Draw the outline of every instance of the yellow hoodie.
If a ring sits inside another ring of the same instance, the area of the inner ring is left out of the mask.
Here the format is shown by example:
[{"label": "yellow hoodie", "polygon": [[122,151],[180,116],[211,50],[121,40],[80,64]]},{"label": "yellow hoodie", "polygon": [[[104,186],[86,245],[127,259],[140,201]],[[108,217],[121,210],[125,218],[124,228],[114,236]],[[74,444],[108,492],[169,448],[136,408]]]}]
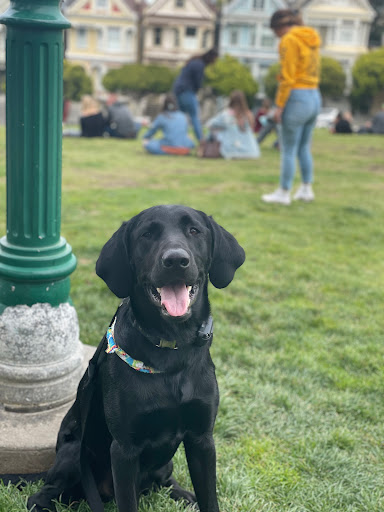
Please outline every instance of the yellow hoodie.
[{"label": "yellow hoodie", "polygon": [[279,85],[275,101],[276,105],[283,108],[288,100],[290,93],[292,89],[312,89],[317,88],[319,82],[320,66],[320,59],[319,48],[321,44],[321,38],[315,29],[305,26],[294,26],[285,34],[281,38],[279,46],[280,62],[281,67],[279,79]]}]

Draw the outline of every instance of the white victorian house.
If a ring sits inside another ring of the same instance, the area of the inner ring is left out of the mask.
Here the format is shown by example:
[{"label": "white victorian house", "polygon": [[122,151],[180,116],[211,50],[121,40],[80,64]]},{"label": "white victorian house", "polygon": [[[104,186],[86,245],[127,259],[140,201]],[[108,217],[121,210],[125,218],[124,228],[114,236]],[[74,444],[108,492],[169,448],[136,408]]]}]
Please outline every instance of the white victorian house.
[{"label": "white victorian house", "polygon": [[220,55],[229,54],[248,66],[254,78],[258,81],[261,88],[259,92],[263,94],[263,78],[271,64],[275,63],[278,59],[277,46],[278,48],[278,40],[269,27],[269,21],[272,14],[275,10],[287,7],[283,0],[233,0],[223,8],[222,12],[220,30]]},{"label": "white victorian house", "polygon": [[305,23],[317,29],[321,35],[322,41],[321,54],[333,58],[341,63],[347,76],[347,86],[350,86],[352,82],[351,73],[354,62],[361,54],[367,53],[370,28],[376,14],[368,0],[311,0],[304,2],[301,8]]},{"label": "white victorian house", "polygon": [[299,8],[303,14],[304,22],[318,30],[323,40],[321,55],[332,57],[341,63],[346,73],[348,86],[351,86],[351,71],[356,58],[360,55],[368,51],[369,30],[376,14],[368,0],[303,0],[299,1],[279,0],[232,0],[222,10],[220,37],[220,53],[232,55],[248,66],[261,87],[260,92],[263,93],[263,78],[269,66],[278,60],[278,40],[270,29],[269,24],[270,17],[275,10],[285,8]]}]

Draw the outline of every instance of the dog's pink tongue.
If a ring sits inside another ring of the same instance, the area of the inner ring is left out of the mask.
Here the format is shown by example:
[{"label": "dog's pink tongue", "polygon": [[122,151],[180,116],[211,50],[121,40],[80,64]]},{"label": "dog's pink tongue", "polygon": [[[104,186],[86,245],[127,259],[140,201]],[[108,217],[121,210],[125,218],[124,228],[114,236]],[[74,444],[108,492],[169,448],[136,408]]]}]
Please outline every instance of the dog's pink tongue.
[{"label": "dog's pink tongue", "polygon": [[165,286],[161,288],[161,302],[164,306],[169,314],[169,315],[177,317],[178,316],[183,316],[187,312],[189,301],[189,293],[187,287],[183,283],[170,286]]}]

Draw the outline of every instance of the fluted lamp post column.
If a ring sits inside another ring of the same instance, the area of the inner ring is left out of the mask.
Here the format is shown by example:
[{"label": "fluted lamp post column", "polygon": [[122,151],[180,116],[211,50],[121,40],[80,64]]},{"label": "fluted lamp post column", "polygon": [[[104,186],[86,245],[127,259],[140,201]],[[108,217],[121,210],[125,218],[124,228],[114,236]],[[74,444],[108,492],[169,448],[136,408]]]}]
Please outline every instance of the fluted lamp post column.
[{"label": "fluted lamp post column", "polygon": [[7,232],[0,242],[0,421],[0,473],[25,473],[43,471],[52,461],[54,444],[59,420],[74,397],[82,371],[83,348],[80,342],[77,315],[69,299],[70,281],[69,276],[75,268],[76,260],[66,240],[60,236],[61,214],[61,151],[63,94],[62,89],[63,59],[63,29],[71,26],[61,13],[58,0],[11,0],[9,9],[1,16],[0,21],[7,26],[6,51],[6,150]]}]

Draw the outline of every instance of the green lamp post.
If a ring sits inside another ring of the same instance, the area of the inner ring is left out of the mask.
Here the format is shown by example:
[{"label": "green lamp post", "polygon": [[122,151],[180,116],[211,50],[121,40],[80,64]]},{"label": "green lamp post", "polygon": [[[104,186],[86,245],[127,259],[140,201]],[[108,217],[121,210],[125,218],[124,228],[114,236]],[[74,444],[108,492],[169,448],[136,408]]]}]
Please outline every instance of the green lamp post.
[{"label": "green lamp post", "polygon": [[21,304],[49,303],[56,306],[69,300],[69,276],[75,268],[76,261],[70,247],[60,235],[61,211],[61,154],[62,118],[63,30],[71,25],[60,12],[57,0],[13,0],[9,9],[1,17],[0,22],[7,25],[6,85],[7,169],[7,235],[0,240],[0,312],[6,307]]},{"label": "green lamp post", "polygon": [[83,370],[84,348],[80,341],[77,314],[69,299],[70,282],[69,277],[77,263],[69,245],[60,235],[61,213],[61,150],[63,95],[62,86],[63,64],[63,30],[71,26],[59,10],[59,0],[11,0],[9,9],[0,17],[0,22],[7,26],[6,48],[6,140],[7,233],[0,241],[0,473],[25,473],[45,471],[53,461],[58,427],[75,394]]}]

